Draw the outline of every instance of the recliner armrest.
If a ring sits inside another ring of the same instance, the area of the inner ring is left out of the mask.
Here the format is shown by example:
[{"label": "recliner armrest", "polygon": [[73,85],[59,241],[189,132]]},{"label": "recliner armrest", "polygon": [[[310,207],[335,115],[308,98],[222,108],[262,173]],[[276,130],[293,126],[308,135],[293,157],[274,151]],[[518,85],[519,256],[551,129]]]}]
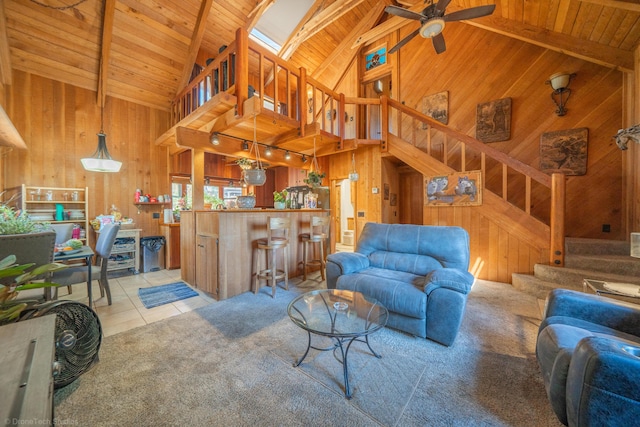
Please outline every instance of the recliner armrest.
[{"label": "recliner armrest", "polygon": [[[554,289],[549,294],[547,298],[544,319],[554,316],[565,316],[583,320],[604,326],[633,335],[640,336],[640,307],[634,304],[626,303],[608,298],[566,289]],[[543,321],[540,327],[540,331],[547,323]]]},{"label": "recliner armrest", "polygon": [[466,271],[452,268],[442,268],[434,270],[428,274],[427,273],[424,291],[427,295],[434,290],[438,288],[446,288],[457,291],[464,294],[468,294],[475,279],[473,275]]},{"label": "recliner armrest", "polygon": [[571,359],[566,386],[567,416],[569,425],[636,425],[640,416],[640,347],[613,338],[599,337],[586,337],[579,342]]},{"label": "recliner armrest", "polygon": [[355,252],[339,252],[328,255],[326,261],[326,267],[327,289],[335,289],[337,280],[339,276],[357,272],[370,266],[368,256]]}]

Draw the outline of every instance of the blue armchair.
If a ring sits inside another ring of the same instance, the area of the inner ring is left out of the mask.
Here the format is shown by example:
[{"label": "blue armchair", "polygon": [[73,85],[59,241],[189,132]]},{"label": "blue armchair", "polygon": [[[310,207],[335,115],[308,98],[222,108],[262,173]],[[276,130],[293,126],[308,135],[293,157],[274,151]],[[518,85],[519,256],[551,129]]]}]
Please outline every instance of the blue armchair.
[{"label": "blue armchair", "polygon": [[539,328],[536,346],[536,356],[541,369],[546,391],[552,407],[558,418],[563,424],[571,426],[590,426],[637,425],[640,415],[640,306],[618,301],[608,298],[565,289],[555,289],[548,294],[544,318]]},{"label": "blue armchair", "polygon": [[374,298],[384,305],[389,311],[387,326],[449,346],[454,342],[461,324],[468,294],[475,279],[468,271],[470,254],[468,233],[462,228],[456,227],[366,223],[360,236],[354,253],[339,252],[328,256],[326,264],[327,288],[357,291]]}]

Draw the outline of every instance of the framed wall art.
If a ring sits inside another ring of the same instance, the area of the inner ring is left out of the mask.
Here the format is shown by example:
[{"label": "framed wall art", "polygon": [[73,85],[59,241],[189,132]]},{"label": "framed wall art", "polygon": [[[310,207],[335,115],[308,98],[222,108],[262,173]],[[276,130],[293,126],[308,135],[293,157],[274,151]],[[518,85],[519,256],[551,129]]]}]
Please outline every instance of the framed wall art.
[{"label": "framed wall art", "polygon": [[[448,124],[448,90],[434,94],[424,96],[422,100],[422,113],[444,124]],[[426,130],[426,123],[422,128]]]},{"label": "framed wall art", "polygon": [[386,44],[385,46],[378,48],[374,51],[370,52],[365,55],[365,70],[370,70],[386,63],[387,55]]},{"label": "framed wall art", "polygon": [[578,128],[576,129],[564,130],[542,133],[540,141],[540,170],[547,173],[563,173],[566,175],[586,175],[587,165],[588,128]]},{"label": "framed wall art", "polygon": [[510,140],[510,135],[511,117],[512,101],[510,97],[479,104],[477,105],[476,126],[476,139],[482,142],[496,142]]},{"label": "framed wall art", "polygon": [[482,181],[481,183],[482,171],[473,171],[457,172],[445,175],[426,177],[425,182],[425,205],[436,206],[459,206],[482,205]]}]

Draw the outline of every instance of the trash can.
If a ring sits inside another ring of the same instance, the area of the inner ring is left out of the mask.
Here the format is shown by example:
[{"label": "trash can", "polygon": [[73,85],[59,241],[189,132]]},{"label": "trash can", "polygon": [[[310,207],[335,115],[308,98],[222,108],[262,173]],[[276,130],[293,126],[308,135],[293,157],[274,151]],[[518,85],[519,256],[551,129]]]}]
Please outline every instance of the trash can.
[{"label": "trash can", "polygon": [[159,261],[164,255],[164,251],[163,249],[166,241],[164,236],[149,236],[140,238],[141,252],[140,251],[141,260],[141,269],[143,273],[160,270],[160,265]]}]

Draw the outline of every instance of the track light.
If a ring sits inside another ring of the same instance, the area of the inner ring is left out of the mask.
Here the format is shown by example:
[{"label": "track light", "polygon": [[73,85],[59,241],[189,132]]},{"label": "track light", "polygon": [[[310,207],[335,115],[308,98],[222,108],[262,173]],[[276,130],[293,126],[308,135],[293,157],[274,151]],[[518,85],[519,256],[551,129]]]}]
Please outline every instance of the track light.
[{"label": "track light", "polygon": [[220,142],[219,137],[217,132],[214,132],[211,136],[210,140],[211,144],[216,146],[219,145]]},{"label": "track light", "polygon": [[303,154],[301,158],[302,162],[305,163],[307,162],[307,158],[306,155]]},{"label": "track light", "polygon": [[266,147],[265,152],[265,156],[271,156],[272,154],[271,148],[270,147]]},{"label": "track light", "polygon": [[247,141],[243,141],[242,144],[242,150],[244,151],[248,151],[249,149],[249,145]]},{"label": "track light", "polygon": [[290,152],[287,150],[285,153],[284,157],[286,160],[290,160],[291,158]]}]

